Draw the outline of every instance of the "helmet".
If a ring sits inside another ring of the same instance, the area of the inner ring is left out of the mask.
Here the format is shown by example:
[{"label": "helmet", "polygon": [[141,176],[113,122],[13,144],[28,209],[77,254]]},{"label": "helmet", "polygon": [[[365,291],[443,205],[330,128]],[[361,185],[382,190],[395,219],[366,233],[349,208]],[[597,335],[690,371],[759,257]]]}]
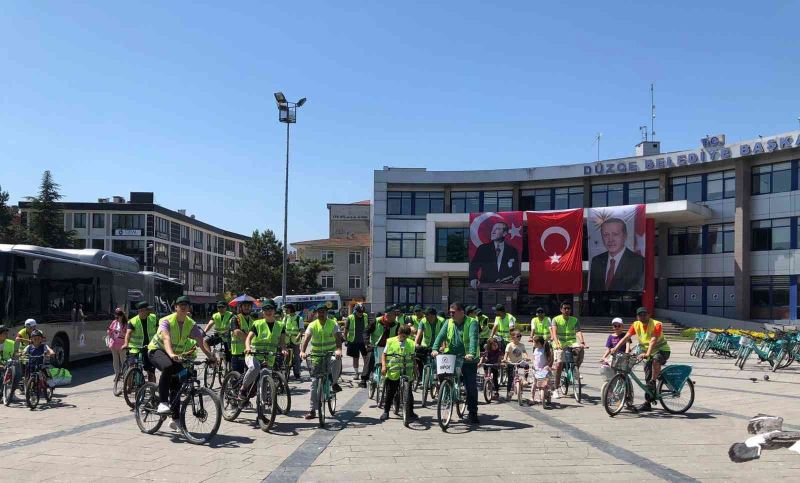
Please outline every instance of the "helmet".
[{"label": "helmet", "polygon": [[35,327],[37,324],[37,323],[34,319],[30,318],[24,322],[24,326],[27,328]]},{"label": "helmet", "polygon": [[40,330],[37,329],[31,332],[31,337],[41,336],[42,337],[44,336],[43,332]]}]

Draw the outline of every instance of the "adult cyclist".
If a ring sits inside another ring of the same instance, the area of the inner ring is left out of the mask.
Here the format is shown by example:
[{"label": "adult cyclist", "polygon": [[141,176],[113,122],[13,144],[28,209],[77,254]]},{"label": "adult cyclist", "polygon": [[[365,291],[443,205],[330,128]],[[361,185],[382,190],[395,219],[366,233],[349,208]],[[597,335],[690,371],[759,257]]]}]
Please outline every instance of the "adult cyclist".
[{"label": "adult cyclist", "polygon": [[244,358],[245,344],[245,340],[253,322],[252,311],[253,305],[252,301],[246,300],[237,304],[238,314],[231,318],[231,370],[244,374],[246,370],[246,366]]},{"label": "adult cyclist", "polygon": [[214,334],[206,338],[207,344],[212,347],[222,343],[226,361],[231,363],[230,336],[230,330],[231,320],[234,314],[228,310],[228,304],[223,301],[217,301],[217,312],[213,314],[211,318],[206,325],[204,330],[207,334],[214,328]]},{"label": "adult cyclist", "polygon": [[296,313],[296,308],[293,303],[288,303],[283,306],[285,314],[283,317],[284,328],[286,335],[288,348],[293,350],[292,361],[285,362],[291,365],[295,380],[299,381],[301,378],[301,362],[299,345],[302,338],[302,334],[305,329],[303,317]]},{"label": "adult cyclist", "polygon": [[[565,358],[563,349],[572,347],[575,354],[574,362],[579,369],[584,357],[585,340],[577,317],[571,316],[571,304],[568,302],[563,302],[560,307],[561,314],[551,319],[550,335],[553,342],[554,349],[561,351],[556,366],[556,376],[555,380],[557,385],[560,380]],[[555,397],[560,398],[560,392]]]}]

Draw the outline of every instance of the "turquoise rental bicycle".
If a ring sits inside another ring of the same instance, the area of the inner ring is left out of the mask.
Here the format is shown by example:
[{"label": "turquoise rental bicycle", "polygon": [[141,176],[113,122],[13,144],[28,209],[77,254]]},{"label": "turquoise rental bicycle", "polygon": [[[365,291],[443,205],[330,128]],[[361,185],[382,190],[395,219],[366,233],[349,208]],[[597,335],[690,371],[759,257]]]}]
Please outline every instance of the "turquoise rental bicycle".
[{"label": "turquoise rental bicycle", "polygon": [[465,392],[461,382],[461,367],[463,364],[463,356],[444,355],[437,355],[437,370],[438,376],[441,381],[439,389],[437,409],[437,413],[438,423],[442,430],[446,431],[449,426],[452,419],[452,414],[454,406],[459,417],[463,417],[465,410]]}]

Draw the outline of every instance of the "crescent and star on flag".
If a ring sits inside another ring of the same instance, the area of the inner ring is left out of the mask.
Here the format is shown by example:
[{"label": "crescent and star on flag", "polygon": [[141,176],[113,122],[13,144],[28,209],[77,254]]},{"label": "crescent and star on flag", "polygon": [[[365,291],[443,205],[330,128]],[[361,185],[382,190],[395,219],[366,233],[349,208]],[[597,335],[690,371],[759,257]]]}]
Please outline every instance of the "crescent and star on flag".
[{"label": "crescent and star on flag", "polygon": [[[562,227],[558,226],[551,226],[544,230],[540,238],[540,244],[543,250],[546,250],[545,243],[548,237],[552,235],[558,235],[563,237],[566,243],[565,250],[569,248],[571,241],[568,231]],[[563,255],[563,251],[560,255],[554,252],[551,256],[548,257],[551,264],[556,264],[560,263],[561,256]]]}]

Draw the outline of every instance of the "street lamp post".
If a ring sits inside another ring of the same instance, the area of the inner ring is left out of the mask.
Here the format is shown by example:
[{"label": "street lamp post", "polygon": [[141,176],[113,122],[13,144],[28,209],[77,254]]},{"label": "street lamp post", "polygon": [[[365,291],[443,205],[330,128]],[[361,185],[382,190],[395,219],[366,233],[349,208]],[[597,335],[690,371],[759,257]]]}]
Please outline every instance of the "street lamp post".
[{"label": "street lamp post", "polygon": [[285,180],[284,214],[283,253],[282,282],[282,300],[284,305],[286,303],[287,289],[288,265],[288,190],[289,168],[289,154],[290,124],[296,123],[296,112],[297,108],[303,106],[307,98],[302,98],[296,102],[288,102],[282,92],[276,92],[274,95],[278,106],[279,114],[279,122],[286,123],[286,147]]}]

